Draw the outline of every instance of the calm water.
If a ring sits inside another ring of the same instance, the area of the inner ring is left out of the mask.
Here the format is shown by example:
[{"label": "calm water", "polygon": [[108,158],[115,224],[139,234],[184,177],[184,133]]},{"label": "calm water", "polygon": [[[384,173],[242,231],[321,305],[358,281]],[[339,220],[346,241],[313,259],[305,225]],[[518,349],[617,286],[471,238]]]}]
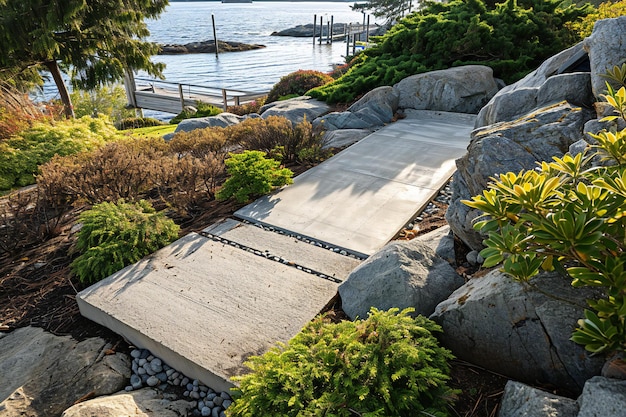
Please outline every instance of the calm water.
[{"label": "calm water", "polygon": [[[211,15],[215,16],[217,36],[219,40],[261,44],[267,47],[259,50],[223,53],[217,59],[214,54],[164,55],[155,56],[152,60],[167,64],[164,74],[167,81],[253,91],[267,91],[284,75],[300,69],[311,69],[330,72],[333,64],[343,63],[346,52],[346,42],[336,42],[331,45],[325,43],[313,45],[311,38],[301,38],[270,36],[274,32],[313,22],[314,15],[323,16],[325,26],[332,15],[335,23],[363,23],[363,14],[350,9],[351,2],[292,2],[262,1],[251,3],[222,3],[218,1],[194,1],[190,2],[171,2],[159,19],[146,21],[151,33],[149,40],[160,43],[186,43],[213,39]],[[42,94],[44,99],[58,98],[58,93],[52,81],[47,81]],[[375,24],[372,17],[369,24]]]},{"label": "calm water", "polygon": [[148,22],[152,40],[159,43],[185,43],[213,39],[211,15],[215,16],[217,36],[219,40],[261,44],[267,47],[261,50],[225,53],[216,58],[214,54],[200,54],[159,56],[152,58],[168,65],[163,75],[170,81],[256,91],[267,90],[284,75],[300,69],[331,70],[333,64],[342,63],[346,50],[346,42],[336,42],[332,45],[312,45],[312,38],[299,38],[270,36],[272,32],[286,29],[302,24],[313,23],[314,15],[323,16],[325,22],[333,16],[336,23],[362,22],[363,14],[350,9],[351,3],[323,2],[258,2],[237,4],[209,1],[205,2],[172,2],[158,20]]}]

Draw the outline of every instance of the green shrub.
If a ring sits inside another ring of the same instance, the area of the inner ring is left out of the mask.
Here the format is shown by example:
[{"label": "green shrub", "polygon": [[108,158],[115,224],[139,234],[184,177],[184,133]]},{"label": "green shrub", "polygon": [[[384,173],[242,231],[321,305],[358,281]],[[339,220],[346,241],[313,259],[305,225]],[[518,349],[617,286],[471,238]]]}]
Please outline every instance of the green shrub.
[{"label": "green shrub", "polygon": [[110,141],[117,140],[123,138],[106,117],[96,118],[86,116],[79,119],[65,120],[52,123],[44,123],[40,122],[25,130],[0,144],[0,190],[6,190],[16,186],[23,186],[33,184],[39,166],[48,161],[55,155],[65,156],[94,149]]},{"label": "green shrub", "polygon": [[451,354],[439,345],[432,333],[441,331],[440,326],[421,316],[414,318],[407,316],[413,309],[380,311],[373,308],[367,319],[330,324],[319,318],[310,323],[287,344],[280,344],[262,356],[251,357],[246,363],[253,373],[239,377],[240,387],[235,389],[235,402],[226,412],[229,417],[248,417],[265,415],[280,416],[331,416],[335,417],[370,416],[446,416],[447,399],[454,393],[447,386]]},{"label": "green shrub", "polygon": [[233,197],[239,202],[243,203],[249,201],[251,198],[260,196],[268,193],[277,187],[292,183],[293,172],[286,168],[279,168],[280,162],[273,159],[268,159],[264,157],[265,153],[260,151],[245,151],[240,154],[235,154],[231,153],[229,158],[225,161],[226,166],[226,170],[229,176],[221,189],[216,195],[217,199],[224,200]]},{"label": "green shrub", "polygon": [[84,116],[104,115],[110,118],[116,125],[125,118],[131,117],[134,113],[134,110],[126,108],[127,102],[126,93],[123,86],[119,84],[110,84],[101,86],[89,91],[80,90],[76,89],[70,94],[76,117],[80,118]]},{"label": "green shrub", "polygon": [[615,18],[626,15],[626,0],[617,0],[613,1],[602,2],[596,9],[582,19],[571,22],[568,22],[568,27],[578,33],[579,37],[583,38],[591,35],[595,22],[602,19],[611,18]]},{"label": "green shrub", "polygon": [[428,2],[418,11],[401,20],[384,35],[373,39],[378,45],[362,52],[356,57],[347,73],[335,81],[312,90],[306,94],[331,103],[347,103],[376,87],[395,84],[405,77],[419,73],[470,64],[480,64],[490,66],[494,71],[494,76],[509,82],[516,81],[539,65],[542,61],[574,44],[581,39],[574,31],[565,27],[565,23],[575,21],[589,13],[592,9],[588,7],[565,6],[560,0],[508,0],[503,3],[488,4],[480,0],[453,0],[445,3]]},{"label": "green shrub", "polygon": [[[606,293],[604,298],[587,301],[591,309],[584,312],[585,318],[578,321],[578,328],[573,332],[572,340],[583,345],[591,353],[610,352],[614,350],[626,351],[626,129],[614,130],[591,135],[597,142],[597,152],[589,156],[581,154],[574,156],[567,154],[561,158],[554,157],[552,162],[542,162],[540,169],[500,175],[499,179],[494,179],[483,193],[464,203],[485,213],[483,219],[475,224],[475,228],[489,234],[484,242],[487,247],[480,253],[485,259],[484,267],[491,267],[503,262],[502,269],[517,280],[526,281],[542,270],[558,270],[571,278],[573,286],[603,287]],[[615,91],[610,86],[606,99],[618,114],[602,120],[611,121],[626,116],[626,87]],[[589,166],[593,158],[601,158],[611,162],[611,166]],[[626,65],[621,74],[621,83],[626,79]],[[620,74],[619,67],[613,73]]]},{"label": "green shrub", "polygon": [[165,123],[158,120],[154,118],[144,118],[132,117],[128,117],[123,119],[115,125],[118,130],[124,130],[142,128],[156,126],[164,125]]},{"label": "green shrub", "polygon": [[193,118],[208,117],[217,115],[223,112],[221,109],[210,104],[200,102],[196,102],[196,112],[192,112],[188,110],[184,110],[172,119],[170,120],[170,124],[177,124],[186,119]]},{"label": "green shrub", "polygon": [[91,283],[96,282],[110,275],[126,266],[138,261],[149,254],[167,245],[177,239],[179,227],[162,213],[157,213],[148,202],[142,200],[136,203],[128,203],[120,200],[116,203],[104,202],[81,214],[80,221],[83,225],[78,234],[76,249],[82,254],[71,263],[72,272],[84,283]]},{"label": "green shrub", "polygon": [[300,70],[282,77],[278,83],[274,85],[268,94],[266,102],[270,103],[278,100],[282,97],[287,96],[295,97],[304,95],[305,93],[313,88],[321,86],[329,82],[333,81],[332,77],[327,74],[318,71],[308,70]]}]

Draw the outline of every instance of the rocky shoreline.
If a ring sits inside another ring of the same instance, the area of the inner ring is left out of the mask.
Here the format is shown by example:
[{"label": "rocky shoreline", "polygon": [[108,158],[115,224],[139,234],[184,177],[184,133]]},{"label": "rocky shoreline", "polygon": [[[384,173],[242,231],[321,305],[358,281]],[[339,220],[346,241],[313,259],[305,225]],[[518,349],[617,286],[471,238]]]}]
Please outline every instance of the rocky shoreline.
[{"label": "rocky shoreline", "polygon": [[[216,49],[215,42],[214,40],[206,40],[208,41],[194,42],[183,44],[168,44],[160,45],[159,55],[191,54],[196,53],[215,53]],[[218,40],[218,44],[219,52],[235,52],[253,50],[265,48],[265,45],[253,44],[247,44],[238,42]]]}]

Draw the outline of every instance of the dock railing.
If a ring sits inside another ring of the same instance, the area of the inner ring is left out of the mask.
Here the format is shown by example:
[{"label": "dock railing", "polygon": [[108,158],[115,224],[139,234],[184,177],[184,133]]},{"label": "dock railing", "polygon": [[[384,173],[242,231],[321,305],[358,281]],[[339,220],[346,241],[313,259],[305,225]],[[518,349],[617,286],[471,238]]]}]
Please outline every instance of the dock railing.
[{"label": "dock railing", "polygon": [[143,78],[134,78],[133,100],[128,101],[137,108],[155,110],[177,114],[187,106],[196,106],[198,102],[206,103],[220,107],[226,110],[228,106],[236,106],[253,101],[266,95],[268,92],[257,92],[215,87],[179,83]]}]

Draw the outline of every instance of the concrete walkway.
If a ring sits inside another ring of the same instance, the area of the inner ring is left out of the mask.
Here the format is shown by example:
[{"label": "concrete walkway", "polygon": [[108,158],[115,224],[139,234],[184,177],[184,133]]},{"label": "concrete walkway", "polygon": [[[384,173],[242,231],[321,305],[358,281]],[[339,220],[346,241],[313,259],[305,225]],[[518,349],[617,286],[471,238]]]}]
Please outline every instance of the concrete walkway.
[{"label": "concrete walkway", "polygon": [[[190,234],[137,263],[118,272],[78,294],[77,301],[82,314],[120,334],[137,347],[149,349],[167,364],[217,390],[226,390],[232,386],[231,378],[245,371],[243,363],[247,357],[265,352],[278,341],[286,342],[322,310],[337,293],[337,286],[361,262],[355,257],[341,255],[347,251],[360,255],[371,254],[386,244],[444,185],[454,169],[454,159],[462,155],[468,143],[474,116],[435,112],[420,112],[414,116],[387,126],[297,178],[293,184],[238,211],[236,216],[295,233],[281,234],[231,219],[208,227],[199,233]],[[317,242],[307,243],[304,235],[326,243],[335,250],[322,249]]]}]

